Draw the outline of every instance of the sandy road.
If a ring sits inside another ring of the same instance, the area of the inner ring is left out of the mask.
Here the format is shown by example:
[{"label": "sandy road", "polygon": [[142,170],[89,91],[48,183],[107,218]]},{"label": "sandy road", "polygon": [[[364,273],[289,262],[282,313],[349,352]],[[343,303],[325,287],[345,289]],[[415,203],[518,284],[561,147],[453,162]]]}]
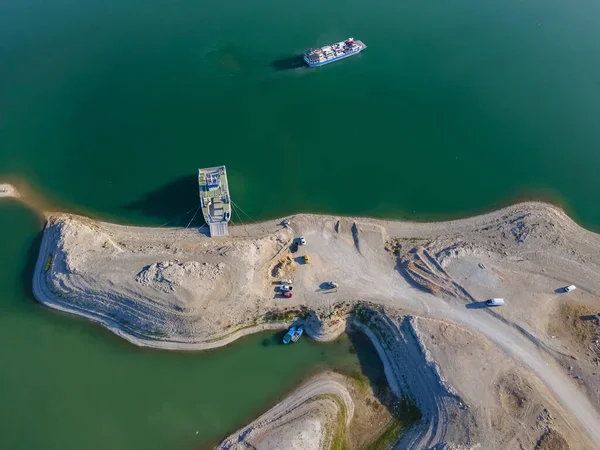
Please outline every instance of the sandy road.
[{"label": "sandy road", "polygon": [[483,310],[468,310],[462,305],[452,305],[438,301],[435,305],[428,301],[428,315],[440,319],[449,320],[481,333],[505,351],[506,353],[532,371],[556,397],[563,406],[574,415],[593,441],[600,447],[600,416],[583,392],[564,374],[564,370],[549,357],[541,353],[540,348],[512,327],[503,323]]},{"label": "sandy road", "polygon": [[296,224],[298,231],[306,236],[307,244],[300,251],[311,255],[311,265],[296,272],[300,286],[315,286],[329,278],[341,281],[340,287],[336,293],[320,293],[312,289],[299,289],[298,302],[312,304],[315,308],[323,304],[323,296],[327,297],[326,302],[330,304],[346,299],[371,301],[423,316],[450,321],[480,333],[496,344],[512,358],[531,370],[556,397],[559,402],[577,419],[596,445],[600,449],[600,416],[586,396],[573,382],[551,356],[544,352],[542,348],[512,326],[487,313],[487,309],[467,309],[462,301],[442,299],[415,289],[397,272],[389,261],[390,257],[382,247],[386,237],[375,227],[366,227],[367,231],[360,233],[358,247],[350,232],[351,224],[342,225],[336,233],[334,222],[325,224],[321,230],[310,229],[302,223]]}]

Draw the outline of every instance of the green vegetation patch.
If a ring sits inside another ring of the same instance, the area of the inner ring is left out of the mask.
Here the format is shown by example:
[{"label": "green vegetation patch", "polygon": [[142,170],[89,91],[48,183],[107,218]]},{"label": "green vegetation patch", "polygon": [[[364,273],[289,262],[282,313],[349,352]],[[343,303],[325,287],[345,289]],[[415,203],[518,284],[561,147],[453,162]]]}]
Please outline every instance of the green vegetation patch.
[{"label": "green vegetation patch", "polygon": [[45,266],[45,272],[49,272],[47,271],[51,268],[53,261],[53,256],[51,255],[49,255]]},{"label": "green vegetation patch", "polygon": [[287,322],[293,320],[297,318],[303,320],[307,319],[310,313],[309,309],[304,307],[297,309],[280,311],[278,310],[273,310],[266,312],[264,318],[265,322]]},{"label": "green vegetation patch", "polygon": [[420,420],[422,415],[413,399],[407,396],[403,396],[393,407],[393,417],[384,428],[380,435],[370,442],[364,445],[360,450],[386,450],[396,443],[400,437],[402,432],[407,428]]},{"label": "green vegetation patch", "polygon": [[359,391],[365,394],[369,388],[370,384],[369,378],[360,371],[360,369],[353,368],[351,369],[341,367],[332,369],[334,373],[335,372],[345,376],[351,379]]},{"label": "green vegetation patch", "polygon": [[329,448],[331,450],[348,450],[345,437],[346,435],[346,426],[347,412],[344,404],[336,396],[329,394],[322,394],[312,398],[315,400],[329,399],[333,401],[338,405],[339,409],[338,415],[336,421],[337,422],[335,432],[332,437],[331,444]]}]

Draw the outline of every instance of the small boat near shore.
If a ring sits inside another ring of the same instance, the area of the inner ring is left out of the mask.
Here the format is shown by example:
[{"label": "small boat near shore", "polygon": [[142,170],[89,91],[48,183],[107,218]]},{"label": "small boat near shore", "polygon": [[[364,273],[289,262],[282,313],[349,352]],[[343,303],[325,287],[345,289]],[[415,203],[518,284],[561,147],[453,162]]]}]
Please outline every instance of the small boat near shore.
[{"label": "small boat near shore", "polygon": [[292,326],[285,335],[283,339],[283,343],[285,344],[289,344],[292,340],[296,332],[296,327],[294,326]]},{"label": "small boat near shore", "polygon": [[297,342],[302,335],[304,330],[304,326],[303,325],[299,325],[301,326],[297,327],[291,339],[292,339],[292,342]]}]

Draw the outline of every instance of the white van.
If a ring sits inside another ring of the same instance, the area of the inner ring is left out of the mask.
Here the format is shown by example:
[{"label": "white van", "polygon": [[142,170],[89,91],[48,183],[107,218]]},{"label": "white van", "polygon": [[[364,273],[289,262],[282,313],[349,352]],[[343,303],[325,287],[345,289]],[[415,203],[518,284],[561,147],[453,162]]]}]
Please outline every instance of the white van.
[{"label": "white van", "polygon": [[491,306],[500,306],[504,305],[504,299],[502,298],[492,298],[486,301],[486,305]]}]

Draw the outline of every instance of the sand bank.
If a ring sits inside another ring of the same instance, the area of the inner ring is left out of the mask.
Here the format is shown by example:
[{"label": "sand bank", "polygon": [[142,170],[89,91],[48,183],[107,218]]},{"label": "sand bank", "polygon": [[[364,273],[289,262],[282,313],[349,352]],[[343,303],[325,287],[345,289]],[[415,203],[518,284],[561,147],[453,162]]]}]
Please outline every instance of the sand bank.
[{"label": "sand bank", "polygon": [[21,194],[19,192],[13,185],[9,184],[0,184],[0,198],[6,197],[17,198],[21,198]]},{"label": "sand bank", "polygon": [[[251,448],[270,450],[278,450],[284,447],[291,450],[318,450],[330,447],[338,428],[349,426],[354,415],[354,404],[346,384],[349,382],[338,374],[328,373],[311,379],[293,392],[285,399],[250,424],[234,433],[220,444],[216,449],[223,450],[243,450]],[[343,423],[338,423],[342,417]]]},{"label": "sand bank", "polygon": [[[233,229],[233,237],[211,240],[196,230],[143,228],[113,225],[71,215],[52,215],[48,218],[33,281],[35,297],[42,303],[95,320],[136,344],[166,348],[201,349],[223,345],[244,334],[267,328],[283,328],[294,320],[306,320],[308,335],[325,341],[342,333],[356,304],[363,301],[417,317],[437,319],[479,335],[534,377],[564,411],[559,412],[576,428],[583,426],[596,446],[600,441],[599,397],[592,381],[596,360],[577,356],[581,350],[568,336],[548,335],[548,324],[563,303],[578,302],[600,308],[600,237],[578,226],[559,209],[542,203],[524,203],[477,217],[441,223],[397,222],[358,218],[306,215],[290,216],[288,227],[274,221]],[[410,445],[416,448],[452,437],[439,420],[448,407],[436,399],[452,397],[450,387],[440,384],[436,391],[448,393],[431,397],[416,395],[425,411],[424,422],[438,423],[438,427],[424,424]],[[416,349],[407,324],[391,326],[375,340],[381,342],[385,335]],[[294,278],[293,299],[282,298],[276,287],[279,277]],[[490,297],[506,297],[506,306],[492,311],[481,302]],[[293,238],[302,234],[308,241],[296,254],[289,251]],[[427,391],[413,383],[396,381],[400,390]],[[580,288],[567,296],[560,293],[560,286],[573,283]],[[336,291],[325,288],[329,279],[340,283]],[[570,364],[580,374],[575,381],[567,369]],[[464,361],[478,371],[477,361]],[[310,256],[310,264],[304,264],[304,253]],[[387,376],[394,385],[394,369]],[[489,408],[480,407],[481,414],[489,414]],[[498,381],[491,376],[488,386]]]}]

